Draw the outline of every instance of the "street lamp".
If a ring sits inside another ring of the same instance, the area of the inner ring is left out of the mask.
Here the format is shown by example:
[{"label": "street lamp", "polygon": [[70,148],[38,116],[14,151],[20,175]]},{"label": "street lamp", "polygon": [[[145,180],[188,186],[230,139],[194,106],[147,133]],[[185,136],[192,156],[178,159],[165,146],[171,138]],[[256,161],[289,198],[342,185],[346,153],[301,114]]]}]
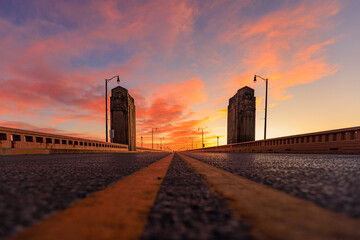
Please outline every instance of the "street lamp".
[{"label": "street lamp", "polygon": [[161,138],[163,139],[162,146],[162,150],[165,150],[166,148],[166,144],[165,137]]},{"label": "street lamp", "polygon": [[107,98],[108,100],[107,94],[108,90],[107,89],[108,82],[115,78],[116,77],[117,77],[117,82],[119,85],[120,81],[119,75],[116,75],[118,76],[115,76],[109,79],[105,79],[105,106],[106,128],[106,142],[108,142],[108,109]]},{"label": "street lamp", "polygon": [[157,128],[156,128],[152,128],[152,150],[153,148],[153,141],[154,129],[155,129],[156,132]]},{"label": "street lamp", "polygon": [[256,82],[256,78],[258,77],[265,81],[266,83],[266,89],[265,104],[265,115],[264,130],[264,139],[266,139],[266,135],[267,123],[267,105],[268,89],[268,79],[266,78],[264,78],[258,75],[254,75],[254,82]]},{"label": "street lamp", "polygon": [[163,137],[161,138],[160,139],[160,150],[162,150],[162,140],[165,138]]},{"label": "street lamp", "polygon": [[190,140],[191,138],[191,150],[195,149],[193,147],[193,137],[189,137]]},{"label": "street lamp", "polygon": [[204,139],[203,128],[202,128],[198,128],[198,131],[200,131],[200,129],[202,130],[202,148],[204,148],[204,140],[203,142]]}]

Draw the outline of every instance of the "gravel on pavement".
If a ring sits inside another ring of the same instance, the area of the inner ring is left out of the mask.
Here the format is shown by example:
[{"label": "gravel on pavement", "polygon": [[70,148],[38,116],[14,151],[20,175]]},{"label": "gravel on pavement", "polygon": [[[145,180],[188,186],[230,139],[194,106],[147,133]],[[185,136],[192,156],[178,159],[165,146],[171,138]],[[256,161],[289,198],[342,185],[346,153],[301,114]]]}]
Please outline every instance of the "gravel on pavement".
[{"label": "gravel on pavement", "polygon": [[0,239],[19,231],[56,212],[65,208],[79,200],[86,197],[95,192],[103,189],[112,183],[145,167],[169,154],[167,153],[123,153],[119,154],[74,154],[50,155],[0,156]]},{"label": "gravel on pavement", "polygon": [[223,200],[213,194],[202,181],[198,175],[183,162],[176,153],[175,156],[169,168],[149,216],[147,225],[141,238],[142,240],[157,239],[192,239],[196,240],[207,239],[252,239],[248,232],[250,226],[249,224],[238,222],[232,215],[230,211],[224,204]]},{"label": "gravel on pavement", "polygon": [[256,182],[264,184],[297,197],[311,201],[321,206],[338,212],[351,217],[360,218],[360,155],[337,155],[315,154],[272,154],[250,153],[184,153],[189,156],[230,172],[247,178]]}]

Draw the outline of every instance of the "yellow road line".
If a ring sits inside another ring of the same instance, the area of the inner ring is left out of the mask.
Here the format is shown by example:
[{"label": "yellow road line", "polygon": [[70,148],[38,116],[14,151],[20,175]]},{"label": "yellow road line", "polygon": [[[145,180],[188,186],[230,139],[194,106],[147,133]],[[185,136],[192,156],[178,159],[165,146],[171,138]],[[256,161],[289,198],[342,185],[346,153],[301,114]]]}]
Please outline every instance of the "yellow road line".
[{"label": "yellow road line", "polygon": [[137,172],[115,183],[103,190],[98,192],[87,198],[82,200],[65,210],[56,214],[49,218],[11,238],[12,239],[78,239],[138,239],[142,233],[144,227],[146,223],[149,212],[155,200],[158,191],[165,176],[174,154],[172,154],[164,158]]},{"label": "yellow road line", "polygon": [[252,235],[258,239],[322,239],[360,239],[360,221],[342,215],[320,207],[311,202],[297,198],[267,186],[253,182],[243,177],[238,176],[223,170],[181,154],[181,158],[200,175],[204,177],[205,181],[209,184],[210,188],[223,197],[232,210],[234,215],[240,219],[250,222],[253,226]]}]

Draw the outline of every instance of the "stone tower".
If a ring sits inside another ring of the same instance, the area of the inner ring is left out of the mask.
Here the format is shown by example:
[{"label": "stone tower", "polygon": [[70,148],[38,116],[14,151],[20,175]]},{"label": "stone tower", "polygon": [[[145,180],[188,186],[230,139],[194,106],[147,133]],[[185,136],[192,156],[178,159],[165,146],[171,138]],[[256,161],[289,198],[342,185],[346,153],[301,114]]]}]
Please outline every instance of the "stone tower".
[{"label": "stone tower", "polygon": [[238,90],[236,94],[231,98],[229,99],[228,112],[227,140],[227,144],[244,142],[251,141],[255,141],[255,102],[254,89],[246,86]]},{"label": "stone tower", "polygon": [[128,145],[130,151],[136,151],[136,128],[135,107],[134,100],[125,88],[119,86],[112,89],[111,93],[110,104],[111,133],[110,135],[111,139],[111,142],[117,143],[124,144]]}]

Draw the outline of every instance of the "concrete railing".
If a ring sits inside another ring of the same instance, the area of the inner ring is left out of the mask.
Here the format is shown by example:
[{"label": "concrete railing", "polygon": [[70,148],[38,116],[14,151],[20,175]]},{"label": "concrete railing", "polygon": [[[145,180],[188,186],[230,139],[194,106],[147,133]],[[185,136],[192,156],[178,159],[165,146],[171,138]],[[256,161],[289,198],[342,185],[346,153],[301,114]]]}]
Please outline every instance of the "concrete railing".
[{"label": "concrete railing", "polygon": [[67,150],[67,152],[71,152],[71,150],[98,151],[123,152],[128,150],[128,146],[123,144],[112,143],[108,143],[100,141],[74,137],[52,134],[38,132],[18,129],[4,127],[0,127],[0,149],[2,149],[2,154],[6,154],[9,150],[14,149],[41,149],[52,150],[51,152],[60,152],[55,150]]},{"label": "concrete railing", "polygon": [[327,131],[304,134],[290,136],[256,141],[232,144],[224,145],[216,147],[210,147],[201,149],[191,150],[192,151],[219,152],[250,152],[295,153],[328,153],[351,154],[360,154],[360,127],[352,127],[354,128],[349,128]]},{"label": "concrete railing", "polygon": [[167,151],[158,149],[154,149],[142,147],[137,146],[136,149],[136,151],[145,152],[169,152]]}]

